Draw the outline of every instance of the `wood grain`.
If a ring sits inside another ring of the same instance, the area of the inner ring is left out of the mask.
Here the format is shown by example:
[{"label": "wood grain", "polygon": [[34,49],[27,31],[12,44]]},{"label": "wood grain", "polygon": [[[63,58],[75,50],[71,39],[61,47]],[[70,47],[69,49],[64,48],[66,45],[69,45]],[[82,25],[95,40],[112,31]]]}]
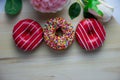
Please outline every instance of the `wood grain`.
[{"label": "wood grain", "polygon": [[[29,53],[19,50],[15,45],[12,38],[12,31],[13,27],[16,23],[17,22],[22,19],[29,18],[33,19],[40,23],[43,26],[46,21],[47,20],[53,17],[57,17],[58,16],[63,17],[74,25],[74,30],[79,21],[83,19],[82,14],[77,18],[73,20],[70,19],[68,15],[68,9],[70,5],[63,10],[57,13],[53,14],[45,14],[39,13],[33,10],[28,0],[23,0],[23,8],[21,12],[21,13],[16,16],[9,16],[4,13],[0,13],[0,64],[0,80],[120,80],[120,34],[119,36],[120,30],[120,26],[113,17],[109,23],[104,24],[106,29],[107,37],[105,42],[103,46],[99,49],[95,51],[91,52],[87,52],[81,49],[81,48],[75,40],[73,44],[73,45],[66,50],[62,51],[55,51],[46,46],[44,42],[34,51]],[[73,0],[71,0],[72,4]]]}]

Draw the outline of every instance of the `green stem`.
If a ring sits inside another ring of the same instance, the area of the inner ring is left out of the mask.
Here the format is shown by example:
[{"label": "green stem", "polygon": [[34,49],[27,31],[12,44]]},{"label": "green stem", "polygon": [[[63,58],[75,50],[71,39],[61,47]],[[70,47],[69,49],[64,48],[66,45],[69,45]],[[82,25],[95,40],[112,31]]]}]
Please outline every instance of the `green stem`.
[{"label": "green stem", "polygon": [[15,5],[14,2],[14,0],[11,0],[12,7],[11,7],[14,11],[15,9],[13,5]]}]

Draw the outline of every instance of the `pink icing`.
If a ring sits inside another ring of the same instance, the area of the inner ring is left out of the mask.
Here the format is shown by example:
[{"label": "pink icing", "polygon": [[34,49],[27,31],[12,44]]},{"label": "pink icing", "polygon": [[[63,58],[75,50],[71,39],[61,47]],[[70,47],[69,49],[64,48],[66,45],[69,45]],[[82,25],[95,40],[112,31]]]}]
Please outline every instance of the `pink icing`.
[{"label": "pink icing", "polygon": [[64,5],[66,4],[68,0],[31,0],[31,4],[32,4],[35,10],[42,12],[47,12],[45,13],[51,12],[55,12],[60,10],[63,9]]}]

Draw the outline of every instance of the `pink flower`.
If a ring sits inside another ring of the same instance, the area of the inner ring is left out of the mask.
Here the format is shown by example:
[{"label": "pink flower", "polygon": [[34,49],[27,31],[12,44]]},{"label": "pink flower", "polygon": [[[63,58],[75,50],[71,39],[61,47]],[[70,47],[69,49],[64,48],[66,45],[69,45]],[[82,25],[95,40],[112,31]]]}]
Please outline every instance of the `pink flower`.
[{"label": "pink flower", "polygon": [[65,5],[66,4],[68,0],[31,0],[31,3],[34,9],[40,12],[46,13],[53,12],[53,13],[58,11],[62,10]]}]

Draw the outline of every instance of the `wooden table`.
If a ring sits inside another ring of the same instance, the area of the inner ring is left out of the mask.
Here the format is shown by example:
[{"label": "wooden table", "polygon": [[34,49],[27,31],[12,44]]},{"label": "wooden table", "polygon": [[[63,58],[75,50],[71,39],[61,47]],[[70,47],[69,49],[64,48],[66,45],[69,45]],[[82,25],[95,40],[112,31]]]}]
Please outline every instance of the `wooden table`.
[{"label": "wooden table", "polygon": [[58,16],[63,17],[74,25],[74,30],[79,21],[83,19],[82,14],[77,18],[73,20],[70,19],[68,15],[68,9],[70,5],[63,10],[55,14],[43,14],[39,13],[32,9],[31,5],[30,5],[28,0],[24,0],[23,3],[23,8],[21,12],[21,13],[16,16],[9,16],[3,13],[0,13],[0,64],[0,80],[120,80],[120,30],[120,26],[113,17],[109,23],[104,24],[106,29],[107,36],[106,40],[101,48],[95,51],[89,52],[87,52],[81,49],[81,48],[75,40],[73,44],[69,49],[62,51],[56,51],[49,48],[44,42],[34,51],[30,53],[27,53],[20,50],[16,47],[13,41],[12,37],[12,33],[13,27],[18,21],[22,19],[29,18],[33,19],[40,23],[43,26],[46,21],[51,18],[56,17]]}]

